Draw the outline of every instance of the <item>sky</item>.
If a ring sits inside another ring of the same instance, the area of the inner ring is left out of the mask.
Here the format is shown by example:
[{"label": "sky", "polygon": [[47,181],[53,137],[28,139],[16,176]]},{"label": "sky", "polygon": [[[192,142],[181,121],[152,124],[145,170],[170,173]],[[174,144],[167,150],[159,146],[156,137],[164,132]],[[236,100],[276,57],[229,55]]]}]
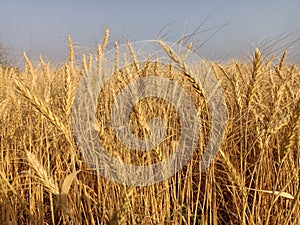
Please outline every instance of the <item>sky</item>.
[{"label": "sky", "polygon": [[215,60],[221,60],[233,58],[247,57],[253,53],[255,47],[259,47],[266,55],[275,52],[279,52],[286,48],[291,59],[300,62],[300,33],[300,0],[254,0],[250,1],[226,0],[180,0],[113,0],[109,1],[93,0],[0,0],[0,43],[11,51],[14,59],[17,60],[21,58],[24,51],[33,59],[37,59],[41,53],[45,58],[54,62],[67,58],[68,52],[67,38],[70,33],[75,47],[75,52],[79,55],[84,52],[95,51],[97,43],[101,43],[106,28],[110,28],[110,44],[118,40],[131,40],[129,41],[156,39],[160,36],[164,41],[177,41],[184,35],[188,35],[197,31],[188,41],[194,41],[195,50],[204,58]]}]

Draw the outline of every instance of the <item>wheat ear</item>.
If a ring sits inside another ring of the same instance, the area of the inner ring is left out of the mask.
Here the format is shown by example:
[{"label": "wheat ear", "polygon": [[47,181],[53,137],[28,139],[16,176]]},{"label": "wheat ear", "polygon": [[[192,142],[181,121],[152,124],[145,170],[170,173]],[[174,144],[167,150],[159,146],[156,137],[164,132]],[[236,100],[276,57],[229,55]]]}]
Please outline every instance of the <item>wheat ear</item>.
[{"label": "wheat ear", "polygon": [[21,95],[27,99],[30,104],[34,106],[36,110],[37,110],[45,117],[63,133],[64,133],[66,137],[70,143],[73,143],[71,138],[70,136],[70,132],[64,124],[48,107],[40,100],[33,94],[32,95],[31,91],[20,82],[16,80],[15,81],[15,86],[20,95]]},{"label": "wheat ear", "polygon": [[196,92],[202,97],[204,97],[204,92],[199,86],[195,80],[192,76],[192,72],[190,69],[182,59],[175,53],[173,49],[172,49],[165,43],[161,40],[158,40],[158,42],[163,49],[168,55],[180,68],[183,72],[185,76],[192,84],[195,89]]}]

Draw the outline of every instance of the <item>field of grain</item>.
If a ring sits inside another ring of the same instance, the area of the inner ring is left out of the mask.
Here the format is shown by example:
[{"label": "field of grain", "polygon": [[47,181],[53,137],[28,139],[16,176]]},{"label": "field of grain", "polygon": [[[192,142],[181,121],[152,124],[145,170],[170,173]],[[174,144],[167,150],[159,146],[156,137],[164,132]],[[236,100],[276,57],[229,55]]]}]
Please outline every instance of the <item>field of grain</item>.
[{"label": "field of grain", "polygon": [[[199,148],[183,169],[167,180],[145,187],[130,187],[113,182],[97,174],[84,160],[74,140],[71,117],[73,100],[77,85],[81,77],[93,70],[101,70],[95,62],[99,61],[104,52],[108,37],[108,32],[102,44],[98,46],[98,55],[82,56],[82,63],[78,64],[74,57],[71,38],[69,36],[70,56],[61,68],[53,68],[41,58],[40,63],[34,68],[25,54],[26,65],[24,70],[8,67],[0,67],[0,224],[206,224],[300,224],[300,218],[300,99],[300,69],[285,60],[286,53],[269,58],[263,58],[259,50],[253,50],[253,59],[245,64],[235,60],[223,65],[209,62],[209,66],[219,81],[224,93],[228,116],[224,138],[220,149],[211,166],[205,172],[199,173],[199,159],[207,138],[203,135]],[[118,72],[120,83],[110,87],[117,89],[122,87],[127,72],[142,74],[152,70],[159,76],[167,71],[171,79],[178,79],[184,84],[194,100],[204,109],[205,105],[200,87],[193,85],[193,80],[183,71],[176,71],[178,62],[174,61],[174,68],[149,63],[144,68],[133,61],[132,65]],[[131,126],[137,136],[147,137],[147,114],[164,115],[173,122],[169,123],[175,131],[171,134],[175,141],[179,134],[176,130],[176,112],[164,102],[155,103],[155,99],[149,99],[136,108],[131,119]],[[105,145],[111,154],[129,163],[147,164],[163,159],[168,152],[164,150],[173,143],[166,141],[158,150],[145,155],[130,153],[115,143],[112,136]],[[100,123],[110,122],[108,117],[103,116],[109,103],[105,104],[99,109]],[[210,115],[206,115],[206,110],[202,110],[201,119],[208,121]],[[201,134],[205,134],[208,128],[204,126]],[[106,136],[99,131],[100,138]],[[142,112],[146,108],[148,113]]]}]

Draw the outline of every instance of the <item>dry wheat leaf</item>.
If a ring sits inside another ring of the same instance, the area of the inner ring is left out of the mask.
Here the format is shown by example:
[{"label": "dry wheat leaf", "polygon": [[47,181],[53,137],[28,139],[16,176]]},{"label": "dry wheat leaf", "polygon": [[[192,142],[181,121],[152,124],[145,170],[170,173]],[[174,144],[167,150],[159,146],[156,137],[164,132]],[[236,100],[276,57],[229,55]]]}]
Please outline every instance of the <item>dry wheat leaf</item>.
[{"label": "dry wheat leaf", "polygon": [[261,191],[260,192],[272,194],[279,195],[280,197],[284,197],[290,199],[294,199],[294,196],[286,192],[280,191],[278,191],[264,190],[249,188],[246,189],[257,191]]},{"label": "dry wheat leaf", "polygon": [[76,178],[77,174],[81,171],[77,171],[72,173],[68,175],[67,175],[62,185],[61,190],[61,195],[67,195],[70,189],[71,185],[73,181]]}]

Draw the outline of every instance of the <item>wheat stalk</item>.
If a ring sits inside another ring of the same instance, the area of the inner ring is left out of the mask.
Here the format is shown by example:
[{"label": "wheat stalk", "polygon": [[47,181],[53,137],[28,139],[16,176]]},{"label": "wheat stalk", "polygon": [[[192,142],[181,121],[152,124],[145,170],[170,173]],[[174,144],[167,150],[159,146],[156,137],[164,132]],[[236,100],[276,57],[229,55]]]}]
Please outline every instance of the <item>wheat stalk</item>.
[{"label": "wheat stalk", "polygon": [[101,57],[102,57],[103,53],[102,46],[100,45],[98,45],[97,50],[97,62],[99,62]]},{"label": "wheat stalk", "polygon": [[34,106],[36,110],[37,110],[45,117],[62,132],[63,132],[71,144],[72,142],[73,144],[72,138],[70,138],[70,132],[68,129],[60,119],[40,100],[34,95],[31,92],[31,91],[20,82],[17,80],[15,80],[15,86],[20,95],[24,97],[28,100],[30,104]]},{"label": "wheat stalk", "polygon": [[35,172],[37,176],[38,179],[45,188],[51,193],[57,196],[59,196],[60,193],[58,185],[54,180],[52,177],[45,168],[40,162],[37,158],[32,152],[28,151],[25,152],[27,160],[30,166]]},{"label": "wheat stalk", "polygon": [[193,44],[192,42],[187,46],[186,51],[181,58],[183,60],[185,60],[190,52],[192,48]]},{"label": "wheat stalk", "polygon": [[32,76],[33,79],[34,76],[34,72],[33,67],[30,61],[25,52],[24,51],[23,55],[26,61],[26,68]]},{"label": "wheat stalk", "polygon": [[181,68],[184,73],[185,77],[190,81],[195,89],[196,92],[202,97],[204,97],[204,92],[199,86],[195,80],[192,75],[192,71],[190,69],[182,59],[166,44],[163,41],[159,40],[158,41],[158,42],[163,49],[169,56],[172,60],[173,59],[176,64]]},{"label": "wheat stalk", "polygon": [[73,44],[71,39],[71,35],[69,33],[68,37],[69,51],[69,63],[71,72],[73,73],[74,69],[74,55]]},{"label": "wheat stalk", "polygon": [[72,106],[73,99],[72,76],[72,66],[65,64],[64,83],[64,93],[65,91],[64,104],[63,109],[65,113],[65,119],[67,122],[70,117],[71,110]]},{"label": "wheat stalk", "polygon": [[108,42],[109,34],[109,29],[106,29],[104,38],[102,42],[102,46],[101,44],[98,45],[97,52],[97,62],[99,62],[101,57],[102,57],[104,50],[105,49]]},{"label": "wheat stalk", "polygon": [[118,71],[119,63],[119,50],[118,43],[116,40],[115,45],[115,54],[114,67],[114,71],[117,72]]},{"label": "wheat stalk", "polygon": [[107,29],[105,30],[105,34],[102,44],[102,50],[103,52],[106,47],[108,42],[109,36],[109,29]]},{"label": "wheat stalk", "polygon": [[251,102],[253,96],[255,92],[255,88],[257,80],[258,80],[259,72],[261,68],[262,62],[262,57],[260,52],[257,47],[255,50],[254,60],[253,58],[253,64],[252,75],[249,86],[246,96],[247,106],[248,109],[249,107],[249,106]]},{"label": "wheat stalk", "polygon": [[281,71],[283,67],[284,61],[286,57],[287,52],[285,51],[284,51],[280,61],[279,63],[278,70]]},{"label": "wheat stalk", "polygon": [[130,51],[130,57],[136,73],[138,73],[140,68],[139,67],[139,62],[137,61],[135,53],[133,48],[131,44],[128,42],[127,44]]},{"label": "wheat stalk", "polygon": [[42,55],[40,55],[40,60],[43,66],[43,71],[45,75],[49,75],[50,74],[49,63],[45,63],[45,61],[43,59]]},{"label": "wheat stalk", "polygon": [[299,98],[297,102],[296,100],[296,106],[292,115],[291,122],[290,120],[289,127],[289,131],[284,143],[283,148],[282,154],[283,158],[282,157],[282,162],[284,162],[288,156],[288,155],[292,150],[292,148],[295,142],[296,136],[298,132],[296,131],[299,129],[300,115],[300,100]]}]

